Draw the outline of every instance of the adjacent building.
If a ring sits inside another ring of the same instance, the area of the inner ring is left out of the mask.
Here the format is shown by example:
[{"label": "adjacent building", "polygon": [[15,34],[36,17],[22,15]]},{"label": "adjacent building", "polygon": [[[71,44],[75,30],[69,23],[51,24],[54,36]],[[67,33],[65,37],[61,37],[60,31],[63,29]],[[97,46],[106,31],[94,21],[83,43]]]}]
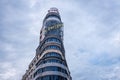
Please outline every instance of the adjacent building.
[{"label": "adjacent building", "polygon": [[43,25],[41,30],[40,33],[40,40],[38,48],[36,50],[36,55],[29,65],[29,67],[27,71],[26,69],[26,73],[23,75],[22,80],[72,80],[71,76],[70,75],[70,71],[69,71],[65,56],[65,51],[63,41],[63,23],[62,23],[60,15],[57,8],[50,8],[50,10],[48,10],[48,12],[46,16],[43,21]]}]

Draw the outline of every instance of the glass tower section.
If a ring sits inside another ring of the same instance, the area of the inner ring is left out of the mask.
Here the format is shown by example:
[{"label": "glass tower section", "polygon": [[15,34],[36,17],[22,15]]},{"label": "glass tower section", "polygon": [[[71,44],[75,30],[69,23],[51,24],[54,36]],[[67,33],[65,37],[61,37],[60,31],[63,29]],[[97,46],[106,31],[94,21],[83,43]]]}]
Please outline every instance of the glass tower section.
[{"label": "glass tower section", "polygon": [[41,30],[40,33],[40,40],[38,48],[36,50],[36,55],[34,59],[32,61],[29,66],[29,68],[26,72],[22,79],[23,80],[72,80],[67,64],[65,56],[65,52],[63,42],[63,24],[57,8],[50,8],[50,10],[48,10],[48,12],[43,21],[43,25]]}]

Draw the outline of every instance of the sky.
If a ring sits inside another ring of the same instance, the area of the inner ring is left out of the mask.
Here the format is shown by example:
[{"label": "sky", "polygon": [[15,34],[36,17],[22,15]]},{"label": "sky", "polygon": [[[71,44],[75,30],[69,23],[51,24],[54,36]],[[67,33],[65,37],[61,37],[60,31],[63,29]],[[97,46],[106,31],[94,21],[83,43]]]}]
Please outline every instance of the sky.
[{"label": "sky", "polygon": [[73,80],[120,80],[120,0],[0,0],[0,80],[20,80],[27,69],[29,64],[34,57],[36,52],[36,48],[38,47],[39,41],[40,30],[42,26],[42,22],[44,18],[47,13],[47,10],[51,8],[51,7],[55,7],[58,8],[61,16],[62,21],[64,24],[64,44],[66,53],[66,57],[67,61],[71,74]]}]

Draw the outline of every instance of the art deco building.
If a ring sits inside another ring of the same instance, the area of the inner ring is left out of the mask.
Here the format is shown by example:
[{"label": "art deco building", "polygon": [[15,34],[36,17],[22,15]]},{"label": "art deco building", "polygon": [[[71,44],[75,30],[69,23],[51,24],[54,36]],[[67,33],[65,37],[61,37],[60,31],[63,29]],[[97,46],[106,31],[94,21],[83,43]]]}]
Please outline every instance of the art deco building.
[{"label": "art deco building", "polygon": [[63,24],[57,8],[50,8],[50,10],[48,10],[48,12],[45,18],[44,19],[42,28],[40,32],[40,42],[38,48],[36,50],[36,55],[29,65],[28,71],[27,69],[26,72],[23,77],[22,80],[72,80],[70,74],[67,64],[65,56],[65,53],[63,41]]}]

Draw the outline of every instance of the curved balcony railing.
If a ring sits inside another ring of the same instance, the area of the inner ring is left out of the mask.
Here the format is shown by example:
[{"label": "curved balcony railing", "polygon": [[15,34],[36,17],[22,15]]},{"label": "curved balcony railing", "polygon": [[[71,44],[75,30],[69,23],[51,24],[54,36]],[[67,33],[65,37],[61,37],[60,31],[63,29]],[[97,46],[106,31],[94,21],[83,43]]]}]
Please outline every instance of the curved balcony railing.
[{"label": "curved balcony railing", "polygon": [[49,38],[55,38],[59,40],[60,41],[62,46],[63,46],[63,42],[62,42],[61,38],[55,35],[49,35],[45,37],[43,41],[41,41],[39,48],[40,48],[44,45],[46,40]]},{"label": "curved balcony railing", "polygon": [[[40,55],[45,51],[50,49],[45,49],[47,50],[44,49],[48,46],[57,46],[61,49],[60,50],[58,50],[62,52],[62,48],[60,44],[52,43],[48,43],[44,45],[43,46],[43,47],[39,49],[39,51],[38,55]],[[52,50],[56,50],[58,49],[54,49]],[[51,49],[53,48],[49,48]]]},{"label": "curved balcony railing", "polygon": [[43,68],[49,66],[55,66],[60,67],[66,70],[67,70],[68,73],[68,68],[65,66],[61,64],[57,63],[46,63],[44,64],[43,64],[37,67],[34,71],[35,73],[38,69]]},{"label": "curved balcony railing", "polygon": [[61,55],[62,57],[62,59],[64,59],[63,54],[62,55],[61,51],[54,49],[48,49],[50,50],[45,50],[41,55],[41,57],[40,55],[38,62],[41,58],[42,60],[42,57],[46,54],[50,52],[55,52]]},{"label": "curved balcony railing", "polygon": [[61,20],[60,15],[58,13],[50,12],[49,12],[44,19],[43,21],[44,23],[46,19],[50,16],[54,16],[58,18],[58,20],[59,18],[61,22]]},{"label": "curved balcony railing", "polygon": [[57,75],[67,78],[67,80],[71,80],[69,79],[69,75],[68,77],[65,73],[54,71],[47,71],[42,73],[41,73],[37,75],[34,79],[35,80],[39,77],[42,77],[48,75]]}]

